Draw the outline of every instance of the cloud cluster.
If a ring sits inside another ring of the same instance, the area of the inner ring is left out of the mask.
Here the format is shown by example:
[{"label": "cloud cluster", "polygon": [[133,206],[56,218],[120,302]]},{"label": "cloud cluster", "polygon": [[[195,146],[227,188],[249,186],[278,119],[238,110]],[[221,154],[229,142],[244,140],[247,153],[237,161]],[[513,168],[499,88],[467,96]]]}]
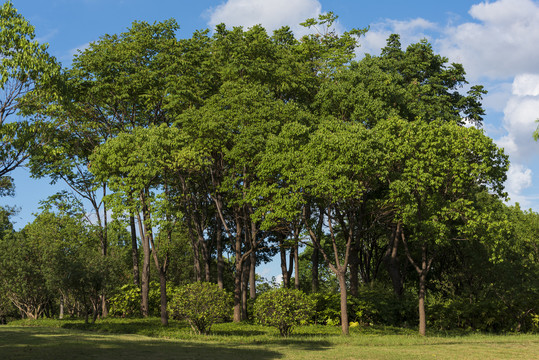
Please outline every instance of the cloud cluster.
[{"label": "cloud cluster", "polygon": [[454,61],[462,63],[470,74],[474,77],[486,77],[494,79],[510,78],[522,73],[533,73],[537,70],[539,54],[539,47],[534,45],[539,43],[539,5],[531,0],[499,0],[494,2],[484,2],[472,6],[469,13],[476,22],[469,22],[446,28],[445,35],[438,43],[441,52],[449,57]]},{"label": "cloud cluster", "polygon": [[371,25],[369,30],[365,36],[361,38],[359,42],[360,46],[357,53],[358,57],[362,57],[364,54],[379,55],[382,48],[386,46],[386,41],[390,35],[395,33],[401,35],[401,43],[405,49],[410,44],[418,41],[424,38],[429,39],[431,31],[438,31],[438,25],[434,23],[421,18],[417,18],[407,21],[403,21],[388,19]]},{"label": "cloud cluster", "polygon": [[520,164],[511,164],[511,165],[507,174],[508,178],[507,182],[505,184],[505,188],[508,194],[510,199],[510,203],[515,204],[513,203],[519,202],[525,209],[531,205],[530,199],[522,195],[523,190],[532,187],[532,176],[533,174],[531,170]]},{"label": "cloud cluster", "polygon": [[246,28],[259,24],[265,27],[269,32],[285,25],[291,26],[292,29],[297,36],[305,33],[305,29],[298,24],[309,18],[315,18],[322,13],[322,6],[318,0],[274,0],[270,1],[264,0],[229,0],[224,3],[208,11],[208,25],[212,27],[220,23],[224,23],[228,26],[242,26]]},{"label": "cloud cluster", "polygon": [[539,96],[518,95],[526,90],[516,85],[518,79],[522,78],[522,74],[513,81],[513,93],[506,105],[504,111],[503,127],[507,131],[506,135],[502,137],[498,140],[498,144],[505,149],[514,161],[528,161],[532,157],[537,157],[539,148],[539,145],[533,140],[532,135],[537,126],[536,120],[539,116]]},{"label": "cloud cluster", "polygon": [[508,174],[506,188],[512,202],[519,202],[526,206],[530,205],[530,199],[523,196],[524,191],[532,187],[532,169],[538,166],[536,158],[539,153],[539,144],[533,141],[532,134],[537,125],[535,121],[539,116],[539,49],[535,44],[539,43],[539,4],[531,0],[499,0],[492,2],[482,2],[471,7],[469,14],[476,21],[445,28],[443,36],[436,42],[438,49],[453,61],[462,63],[473,81],[482,80],[493,84],[494,90],[485,100],[485,106],[495,111],[503,111],[503,119],[501,129],[504,134],[499,137],[496,142],[509,155],[512,164]]}]

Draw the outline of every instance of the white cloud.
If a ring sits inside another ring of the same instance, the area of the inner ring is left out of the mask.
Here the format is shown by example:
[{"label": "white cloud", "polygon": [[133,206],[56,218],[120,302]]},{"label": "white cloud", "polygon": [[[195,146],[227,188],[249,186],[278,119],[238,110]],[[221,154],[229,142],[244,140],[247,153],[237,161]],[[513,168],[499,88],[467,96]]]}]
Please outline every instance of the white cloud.
[{"label": "white cloud", "polygon": [[504,111],[503,125],[507,132],[507,134],[497,141],[498,145],[504,148],[507,154],[511,155],[511,159],[519,162],[526,161],[535,156],[539,153],[539,144],[533,140],[532,135],[537,126],[536,120],[539,116],[539,96],[529,96],[538,92],[537,84],[533,84],[530,80],[535,79],[539,80],[539,75],[527,75],[518,75],[512,84],[513,93],[506,105]]},{"label": "white cloud", "polygon": [[511,164],[511,165],[507,174],[507,180],[505,184],[506,190],[509,195],[510,201],[512,203],[519,202],[522,206],[527,207],[530,205],[529,201],[526,197],[522,195],[522,191],[532,186],[532,170],[520,164]]},{"label": "white cloud", "polygon": [[298,24],[309,18],[317,18],[322,12],[322,7],[319,0],[229,0],[224,3],[216,7],[209,10],[207,14],[209,18],[208,25],[212,27],[220,23],[225,23],[228,27],[237,26],[242,26],[247,28],[259,24],[263,25],[270,32],[281,27],[286,25],[291,27],[297,37],[307,32]]},{"label": "white cloud", "polygon": [[487,77],[492,78],[504,78],[513,77],[517,74],[538,72],[539,47],[534,45],[539,43],[539,4],[531,0],[501,0],[493,2],[484,2],[472,6],[469,13],[476,21],[449,27],[445,30],[445,36],[437,42],[442,54],[449,56],[451,61],[462,63],[467,71],[471,78]]},{"label": "white cloud", "polygon": [[512,91],[514,95],[523,96],[539,96],[539,74],[522,74],[515,77],[512,87]]},{"label": "white cloud", "polygon": [[359,57],[366,53],[373,55],[379,55],[383,47],[385,47],[387,38],[392,34],[395,33],[400,35],[402,47],[405,48],[409,45],[422,39],[431,37],[427,33],[427,31],[437,30],[438,26],[436,24],[421,18],[417,18],[406,21],[387,19],[381,22],[371,24],[369,30],[365,36],[361,38],[359,42],[361,46],[357,52]]}]

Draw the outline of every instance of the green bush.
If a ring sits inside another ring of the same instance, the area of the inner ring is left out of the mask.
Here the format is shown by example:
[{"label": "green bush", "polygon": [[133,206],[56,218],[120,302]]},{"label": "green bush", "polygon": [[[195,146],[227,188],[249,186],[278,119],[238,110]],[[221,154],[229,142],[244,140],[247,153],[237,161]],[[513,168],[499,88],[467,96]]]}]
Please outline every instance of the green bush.
[{"label": "green bush", "polygon": [[[128,284],[123,286],[113,295],[109,299],[109,315],[114,316],[127,317],[140,316],[141,304],[141,289],[133,284]],[[150,316],[158,316],[160,313],[160,286],[158,282],[150,281],[149,298],[149,312]],[[174,289],[167,285],[167,292],[170,293]]]},{"label": "green bush", "polygon": [[256,301],[254,307],[255,318],[263,325],[273,326],[279,329],[281,336],[288,336],[291,332],[294,326],[308,323],[311,319],[314,313],[314,308],[315,302],[302,291],[293,289],[280,288],[269,291],[259,296]]},{"label": "green bush", "polygon": [[195,283],[186,285],[179,288],[174,294],[168,304],[170,313],[172,317],[187,320],[195,332],[199,334],[208,334],[213,324],[226,318],[231,314],[231,297],[223,290],[218,287],[218,285],[206,282],[197,282]]},{"label": "green bush", "polygon": [[[413,295],[405,294],[400,298],[394,295],[391,289],[375,286],[362,286],[359,290],[359,297],[354,297],[349,295],[347,301],[348,317],[351,322],[357,322],[363,326],[376,325],[399,326],[406,326],[407,319],[415,319],[417,311],[416,308],[416,300]],[[316,293],[311,295],[315,302],[315,311],[313,319],[317,324],[336,325],[340,325],[340,293]]]}]

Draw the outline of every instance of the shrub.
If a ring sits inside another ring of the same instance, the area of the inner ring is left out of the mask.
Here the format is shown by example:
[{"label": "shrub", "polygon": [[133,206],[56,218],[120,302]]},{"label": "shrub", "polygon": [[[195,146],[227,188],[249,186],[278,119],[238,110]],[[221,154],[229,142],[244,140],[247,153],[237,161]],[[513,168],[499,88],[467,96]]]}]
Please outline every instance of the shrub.
[{"label": "shrub", "polygon": [[[127,317],[140,316],[141,302],[141,290],[138,286],[131,284],[127,284],[118,289],[115,294],[109,298],[109,315],[114,316]],[[160,314],[160,290],[158,282],[152,281],[150,283],[149,296],[149,314],[152,316],[156,316]],[[167,293],[174,291],[173,287],[167,284]]]},{"label": "shrub", "polygon": [[293,289],[280,288],[269,291],[259,296],[256,301],[254,307],[254,315],[260,324],[277,327],[279,329],[281,336],[288,336],[291,332],[294,326],[309,322],[314,312],[314,301],[301,291]]},{"label": "shrub", "polygon": [[216,322],[220,321],[229,316],[231,311],[231,297],[223,290],[218,287],[218,285],[206,282],[196,282],[196,283],[185,285],[179,288],[174,294],[172,298],[169,302],[169,312],[173,317],[187,320],[194,331],[199,334],[207,334],[211,331],[211,326]]},{"label": "shrub", "polygon": [[[359,298],[349,295],[347,300],[348,308],[348,317],[351,322],[357,322],[361,325],[366,326],[371,325],[406,326],[407,319],[415,319],[416,315],[416,297],[407,293],[400,298],[394,295],[391,289],[387,289],[382,287],[370,286],[362,286],[359,290]],[[316,304],[314,318],[315,323],[333,326],[340,325],[340,295],[337,293],[316,293],[311,295]]]}]

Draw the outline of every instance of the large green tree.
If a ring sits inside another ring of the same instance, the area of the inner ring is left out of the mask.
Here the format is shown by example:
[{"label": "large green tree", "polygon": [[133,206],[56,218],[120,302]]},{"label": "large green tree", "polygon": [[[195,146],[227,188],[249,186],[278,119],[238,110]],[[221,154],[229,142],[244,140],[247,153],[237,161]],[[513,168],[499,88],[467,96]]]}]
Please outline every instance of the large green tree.
[{"label": "large green tree", "polygon": [[173,230],[181,218],[181,214],[170,190],[174,183],[174,174],[180,171],[196,170],[201,157],[188,146],[188,138],[177,128],[163,125],[146,128],[140,127],[134,128],[132,133],[121,133],[96,149],[91,158],[91,171],[102,181],[107,181],[114,192],[108,199],[114,212],[118,215],[135,213],[142,214],[140,231],[145,253],[150,250],[159,274],[161,294],[161,317],[163,325],[168,323],[167,308],[166,278]]},{"label": "large green tree", "polygon": [[461,239],[473,238],[478,225],[489,221],[489,212],[479,211],[475,205],[476,193],[490,191],[502,197],[508,163],[507,156],[495,145],[493,141],[476,128],[467,128],[451,122],[409,122],[394,119],[379,124],[374,130],[378,138],[385,142],[386,146],[387,161],[391,168],[400,170],[397,176],[390,181],[388,202],[395,207],[395,219],[403,224],[401,236],[406,255],[416,271],[419,278],[419,333],[424,336],[426,331],[425,298],[427,275],[442,244]]}]

